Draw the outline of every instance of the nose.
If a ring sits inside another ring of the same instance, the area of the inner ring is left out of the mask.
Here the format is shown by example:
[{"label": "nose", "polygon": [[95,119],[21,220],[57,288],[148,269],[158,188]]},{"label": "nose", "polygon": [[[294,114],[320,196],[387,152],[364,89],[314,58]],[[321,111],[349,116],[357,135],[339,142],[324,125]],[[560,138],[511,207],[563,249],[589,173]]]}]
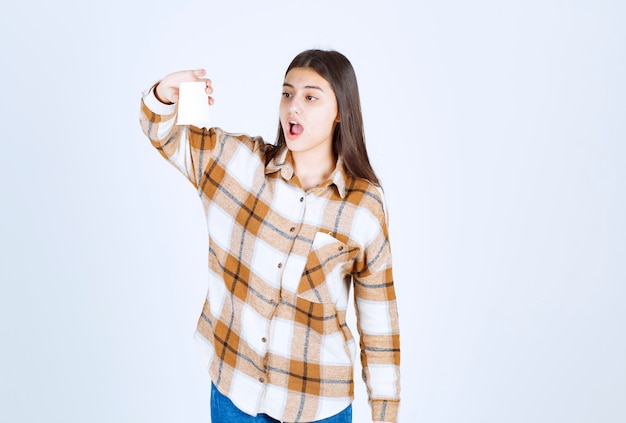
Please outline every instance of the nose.
[{"label": "nose", "polygon": [[291,114],[298,115],[300,112],[300,106],[298,102],[294,99],[293,99],[290,104],[289,106],[289,110]]}]

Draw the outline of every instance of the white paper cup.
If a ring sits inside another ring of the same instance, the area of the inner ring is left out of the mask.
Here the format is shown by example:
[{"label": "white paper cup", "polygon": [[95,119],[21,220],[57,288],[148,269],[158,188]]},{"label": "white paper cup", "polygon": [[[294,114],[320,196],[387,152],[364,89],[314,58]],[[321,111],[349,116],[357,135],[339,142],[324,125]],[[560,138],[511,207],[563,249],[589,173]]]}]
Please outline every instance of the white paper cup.
[{"label": "white paper cup", "polygon": [[178,115],[177,125],[193,125],[199,127],[209,128],[209,111],[208,96],[205,91],[206,87],[206,83],[202,81],[198,82],[181,82],[179,90]]}]

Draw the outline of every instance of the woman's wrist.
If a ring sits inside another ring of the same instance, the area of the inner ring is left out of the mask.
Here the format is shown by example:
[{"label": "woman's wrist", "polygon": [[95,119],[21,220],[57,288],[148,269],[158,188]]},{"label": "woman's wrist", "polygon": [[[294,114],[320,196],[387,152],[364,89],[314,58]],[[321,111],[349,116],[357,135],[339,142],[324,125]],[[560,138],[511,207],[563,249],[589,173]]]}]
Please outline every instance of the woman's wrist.
[{"label": "woman's wrist", "polygon": [[153,91],[154,95],[158,101],[162,103],[167,105],[171,105],[174,104],[174,103],[166,101],[163,100],[158,94],[157,90],[160,83],[158,81],[153,87]]}]

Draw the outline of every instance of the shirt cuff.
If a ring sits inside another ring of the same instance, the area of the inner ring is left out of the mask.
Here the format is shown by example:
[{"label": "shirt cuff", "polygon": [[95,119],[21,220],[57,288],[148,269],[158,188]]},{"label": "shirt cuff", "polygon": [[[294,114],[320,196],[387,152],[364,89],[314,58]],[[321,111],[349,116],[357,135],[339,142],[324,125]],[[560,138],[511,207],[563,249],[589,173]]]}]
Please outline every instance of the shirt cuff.
[{"label": "shirt cuff", "polygon": [[143,101],[146,106],[153,112],[158,115],[171,115],[175,113],[177,105],[175,104],[168,105],[163,103],[156,98],[154,91],[156,84],[148,90],[143,93]]},{"label": "shirt cuff", "polygon": [[371,402],[372,414],[372,420],[375,421],[396,422],[398,413],[399,405],[399,400],[374,400]]}]

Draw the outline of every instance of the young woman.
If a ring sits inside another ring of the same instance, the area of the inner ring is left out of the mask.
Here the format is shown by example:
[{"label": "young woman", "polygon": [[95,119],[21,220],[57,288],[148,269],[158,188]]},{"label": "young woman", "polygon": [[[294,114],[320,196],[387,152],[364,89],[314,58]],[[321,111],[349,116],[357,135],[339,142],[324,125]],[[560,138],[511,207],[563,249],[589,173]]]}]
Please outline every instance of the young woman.
[{"label": "young woman", "polygon": [[211,413],[213,423],[254,422],[351,422],[355,341],[345,321],[350,289],[354,289],[363,373],[374,422],[396,422],[399,399],[399,331],[383,193],[367,156],[356,76],[348,59],[336,51],[309,50],[297,55],[287,69],[282,90],[277,144],[266,144],[261,138],[229,133],[217,128],[208,129],[176,125],[178,92],[181,81],[205,81],[209,104],[213,104],[211,82],[202,70],[176,72],[166,76],[143,95],[140,125],[156,149],[185,175],[196,189],[205,209],[209,238],[209,269],[208,294],[197,326],[196,339],[205,353],[212,382]]}]

